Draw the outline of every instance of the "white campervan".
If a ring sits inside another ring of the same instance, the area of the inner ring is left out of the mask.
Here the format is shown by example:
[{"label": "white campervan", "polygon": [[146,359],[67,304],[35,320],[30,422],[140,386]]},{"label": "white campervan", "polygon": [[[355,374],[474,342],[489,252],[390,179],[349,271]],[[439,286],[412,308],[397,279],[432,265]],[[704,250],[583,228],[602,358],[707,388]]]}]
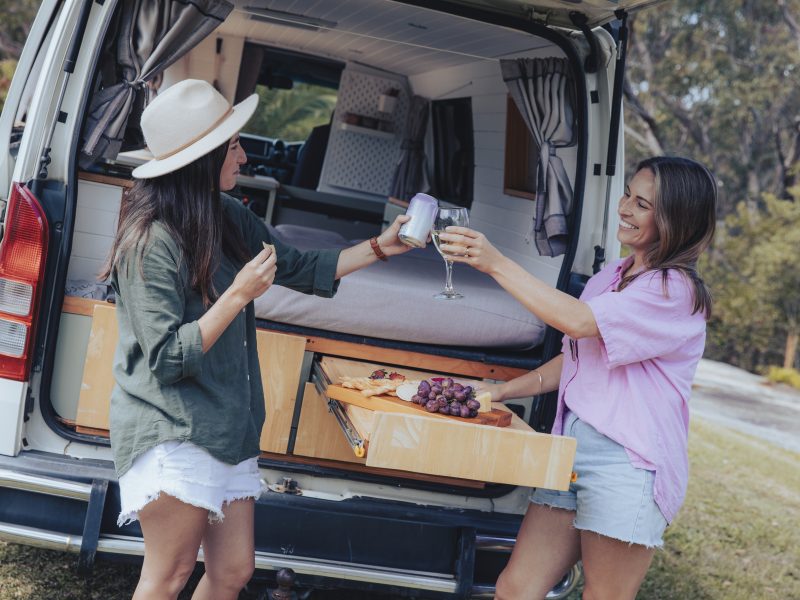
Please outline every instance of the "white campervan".
[{"label": "white campervan", "polygon": [[[95,278],[107,256],[132,168],[148,159],[138,124],[142,109],[158,92],[187,77],[211,81],[232,103],[258,91],[264,110],[241,134],[249,165],[242,170],[236,194],[282,240],[301,249],[342,247],[375,234],[423,190],[443,205],[468,207],[471,225],[530,272],[573,295],[604,261],[619,255],[614,204],[622,189],[621,98],[628,11],[655,4],[657,0],[230,0],[44,0],[20,59],[0,122],[0,205],[0,539],[79,553],[79,566],[89,569],[96,555],[143,555],[139,524],[116,527],[119,499],[108,438],[108,408],[117,331],[113,293]],[[454,285],[465,297],[452,303],[433,299],[444,281],[444,263],[431,246],[349,276],[332,301],[274,287],[255,303],[267,419],[261,442],[260,468],[270,490],[256,504],[256,567],[267,574],[291,567],[299,589],[333,588],[386,591],[417,597],[489,598],[513,544],[532,487],[566,488],[571,477],[574,439],[548,435],[554,416],[554,397],[537,397],[509,404],[493,426],[426,414],[399,400],[384,397],[371,404],[337,385],[344,376],[365,376],[383,367],[413,378],[445,375],[471,381],[502,380],[521,374],[560,352],[560,333],[550,330],[485,276],[457,267]],[[565,597],[580,574],[572,570],[550,597]]]}]

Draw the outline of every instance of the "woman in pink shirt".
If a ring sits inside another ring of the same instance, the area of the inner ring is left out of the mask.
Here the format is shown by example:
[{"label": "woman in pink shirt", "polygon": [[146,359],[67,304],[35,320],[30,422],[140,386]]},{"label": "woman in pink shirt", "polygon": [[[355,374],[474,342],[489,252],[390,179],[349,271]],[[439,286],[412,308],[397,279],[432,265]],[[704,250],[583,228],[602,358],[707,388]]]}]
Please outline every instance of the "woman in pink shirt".
[{"label": "woman in pink shirt", "polygon": [[480,232],[452,226],[440,237],[452,258],[491,275],[497,282],[547,324],[565,333],[561,354],[528,374],[489,388],[495,401],[559,391],[557,411],[552,433],[575,437],[578,442],[574,469],[578,476],[567,492],[535,489],[509,563],[497,582],[496,599],[543,599],[574,563],[582,559],[585,576],[584,598],[635,598],[666,527],[675,516],[684,499],[688,478],[688,404],[693,376],[704,349],[706,320],[711,310],[711,296],[695,269],[697,259],[710,243],[714,233],[717,190],[713,176],[701,164],[685,158],[659,157],[642,161],[620,200],[618,239],[631,250],[628,257],[611,263],[589,280],[579,300],[550,287],[498,252]]}]

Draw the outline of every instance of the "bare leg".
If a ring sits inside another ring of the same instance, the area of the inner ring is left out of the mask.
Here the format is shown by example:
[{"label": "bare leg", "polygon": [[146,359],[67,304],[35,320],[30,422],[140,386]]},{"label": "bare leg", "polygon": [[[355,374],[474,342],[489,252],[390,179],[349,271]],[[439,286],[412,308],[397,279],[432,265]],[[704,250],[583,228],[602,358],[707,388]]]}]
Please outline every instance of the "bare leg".
[{"label": "bare leg", "polygon": [[572,526],[575,516],[574,512],[531,503],[523,520],[512,555],[507,566],[498,579],[495,600],[541,600],[562,579],[564,575],[580,558],[580,533]]},{"label": "bare leg", "polygon": [[145,557],[139,581],[132,600],[174,600],[183,588],[194,569],[201,540],[208,522],[208,511],[182,502],[171,496],[162,493],[158,499],[149,503],[138,513],[145,543]]},{"label": "bare leg", "polygon": [[205,561],[205,573],[192,596],[192,600],[236,600],[241,590],[252,577],[255,566],[254,541],[254,500],[236,500],[223,508],[224,521],[207,527],[202,543]]},{"label": "bare leg", "polygon": [[585,580],[583,600],[619,600],[634,599],[644,579],[656,549],[635,544],[631,544],[588,531],[581,531],[581,549]]}]

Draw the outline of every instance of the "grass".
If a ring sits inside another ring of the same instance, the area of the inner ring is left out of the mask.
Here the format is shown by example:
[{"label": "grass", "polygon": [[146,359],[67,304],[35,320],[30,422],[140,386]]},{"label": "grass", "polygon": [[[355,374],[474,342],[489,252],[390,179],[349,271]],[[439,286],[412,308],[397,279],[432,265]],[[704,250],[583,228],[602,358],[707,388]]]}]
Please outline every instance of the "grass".
[{"label": "grass", "polygon": [[772,382],[780,383],[784,383],[800,390],[800,371],[793,368],[785,368],[772,366],[770,367],[767,375],[767,379]]},{"label": "grass", "polygon": [[[800,472],[797,454],[737,432],[694,419],[690,439],[691,476],[686,503],[665,536],[665,548],[657,554],[639,595],[640,600],[748,600],[800,598]],[[91,578],[85,581],[74,572],[76,556],[0,543],[0,600],[101,600],[130,598],[138,576],[138,566],[99,561]],[[181,598],[186,600],[197,579],[196,575]],[[256,599],[257,595],[242,593],[240,600]]]},{"label": "grass", "polygon": [[677,518],[665,533],[665,548],[657,553],[637,598],[659,600],[748,600],[800,598],[800,472],[797,454],[741,433],[712,425],[699,419],[693,419],[690,437],[690,480],[686,501]]}]

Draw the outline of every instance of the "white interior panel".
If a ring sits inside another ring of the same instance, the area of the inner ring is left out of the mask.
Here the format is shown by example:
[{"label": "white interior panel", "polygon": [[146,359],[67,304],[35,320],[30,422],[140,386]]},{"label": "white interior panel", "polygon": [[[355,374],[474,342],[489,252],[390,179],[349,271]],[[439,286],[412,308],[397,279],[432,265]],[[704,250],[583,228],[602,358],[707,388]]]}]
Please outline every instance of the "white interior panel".
[{"label": "white interior panel", "polygon": [[122,187],[83,180],[78,181],[78,205],[72,245],[72,250],[67,277],[68,281],[95,281],[102,268],[113,243],[122,195]]},{"label": "white interior panel", "polygon": [[[535,201],[504,194],[505,133],[507,89],[497,60],[484,60],[409,77],[414,93],[433,99],[471,97],[472,103],[475,153],[474,192],[470,226],[485,233],[488,239],[505,254],[521,264],[524,268],[552,285],[556,284],[563,257],[540,257],[530,234],[535,212]],[[573,183],[577,158],[577,148],[560,148],[558,152]],[[523,54],[527,57],[564,56],[556,46],[547,46]]]}]

